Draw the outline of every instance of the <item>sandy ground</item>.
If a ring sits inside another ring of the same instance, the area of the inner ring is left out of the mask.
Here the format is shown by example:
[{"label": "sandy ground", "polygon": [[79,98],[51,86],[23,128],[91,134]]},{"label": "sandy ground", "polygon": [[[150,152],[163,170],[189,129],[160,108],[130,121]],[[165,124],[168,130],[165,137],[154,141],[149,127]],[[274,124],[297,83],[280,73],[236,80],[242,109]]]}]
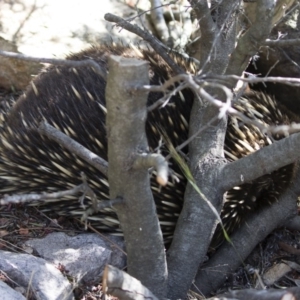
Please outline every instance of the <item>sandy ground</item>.
[{"label": "sandy ground", "polygon": [[117,28],[112,29],[112,25],[104,20],[105,13],[109,12],[121,16],[125,18],[133,15],[135,12],[129,8],[120,0],[18,0],[0,0],[0,36],[8,40],[16,43],[20,52],[33,56],[56,57],[62,57],[71,52],[77,52],[86,47],[89,43],[93,43],[101,41],[110,41],[112,36],[121,38],[128,42],[134,38],[133,35],[123,31],[121,33]]}]

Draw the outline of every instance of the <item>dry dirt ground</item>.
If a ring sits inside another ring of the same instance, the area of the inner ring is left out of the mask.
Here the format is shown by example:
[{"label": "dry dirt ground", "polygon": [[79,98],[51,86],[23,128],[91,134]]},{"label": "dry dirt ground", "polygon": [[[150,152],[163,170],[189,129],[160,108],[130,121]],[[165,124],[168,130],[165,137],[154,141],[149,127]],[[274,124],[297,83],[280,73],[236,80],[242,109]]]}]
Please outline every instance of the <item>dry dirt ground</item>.
[{"label": "dry dirt ground", "polygon": [[[127,17],[132,15],[133,11],[118,0],[65,0],[61,1],[55,0],[0,0],[0,36],[16,44],[20,52],[33,56],[44,57],[56,57],[63,58],[67,53],[80,51],[90,43],[120,38],[128,42],[134,39],[132,35],[112,27],[112,25],[105,22],[103,17],[105,13],[109,12]],[[298,285],[300,279],[297,270],[299,256],[300,236],[297,231],[293,232],[282,229],[272,234],[265,242],[258,246],[246,263],[247,271],[243,266],[229,278],[223,289],[232,288],[230,289],[256,287],[260,282],[259,278],[275,265],[284,260],[290,260],[296,262],[290,272],[271,286],[284,287]],[[0,249],[22,252],[28,250],[22,248],[23,241],[31,237],[41,237],[52,231],[63,231],[74,234],[83,230],[82,224],[78,221],[72,221],[54,215],[46,216],[34,208],[2,207],[0,219]],[[89,286],[79,286],[75,291],[77,299],[100,299],[102,286],[93,284]],[[0,96],[6,95],[7,92],[3,91]]]},{"label": "dry dirt ground", "polygon": [[132,16],[133,10],[119,0],[66,0],[62,1],[56,0],[0,0],[0,27],[1,37],[16,43],[20,52],[33,56],[56,57],[62,57],[71,52],[77,52],[86,47],[89,43],[93,43],[101,41],[110,41],[112,34],[128,41],[135,37],[123,31],[116,29],[112,29],[112,24],[107,23],[104,19],[104,15],[108,12],[126,17]]}]

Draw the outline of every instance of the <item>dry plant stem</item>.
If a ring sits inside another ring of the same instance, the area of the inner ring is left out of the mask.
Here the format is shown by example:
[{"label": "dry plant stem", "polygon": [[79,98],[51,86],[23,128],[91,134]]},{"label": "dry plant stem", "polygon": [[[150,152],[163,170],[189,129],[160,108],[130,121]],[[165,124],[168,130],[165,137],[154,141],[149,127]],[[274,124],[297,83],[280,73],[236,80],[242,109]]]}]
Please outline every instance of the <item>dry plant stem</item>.
[{"label": "dry plant stem", "polygon": [[20,36],[18,36],[20,32],[24,26],[26,22],[30,19],[31,15],[37,10],[39,9],[36,4],[37,0],[35,0],[33,5],[32,6],[32,7],[25,18],[19,25],[17,29],[13,35],[12,40],[13,43],[16,43],[19,37]]},{"label": "dry plant stem", "polygon": [[[175,231],[173,241],[168,253],[168,267],[169,271],[168,292],[168,297],[171,299],[185,298],[188,290],[197,272],[199,267],[205,259],[206,255],[212,236],[217,224],[217,217],[212,211],[206,202],[189,183],[185,193],[185,199],[182,211],[179,217]],[[218,169],[225,164],[223,149],[227,123],[225,118],[214,122],[209,127],[205,127],[215,116],[219,114],[219,109],[207,101],[203,104],[199,101],[195,101],[191,112],[189,136],[192,136],[205,126],[200,135],[193,139],[189,145],[189,154],[190,160],[189,167],[198,187],[206,199],[208,199],[219,213],[222,206],[223,192],[216,180],[218,177]],[[226,30],[216,33],[219,37],[215,43],[216,51],[214,59],[210,61],[209,70],[210,74],[223,74],[228,66],[229,54],[234,50],[234,41],[233,36],[235,36],[234,25],[231,18],[229,22],[231,30]],[[221,100],[224,96],[224,92],[215,86],[208,89],[207,94],[215,95]],[[222,28],[227,27],[223,23]],[[199,86],[196,91],[199,93]],[[181,274],[185,274],[184,278]]]},{"label": "dry plant stem", "polygon": [[231,106],[231,101],[232,97],[227,96],[226,103],[213,97],[202,88],[198,88],[191,83],[191,88],[199,93],[202,97],[213,105],[219,108],[219,112],[218,116],[221,117],[225,116],[225,114],[229,114],[232,116],[238,117],[243,123],[247,124],[251,124],[257,127],[261,131],[265,133],[270,135],[270,136],[278,134],[286,135],[299,132],[300,130],[300,124],[267,126],[258,121],[254,119],[249,118],[242,113],[237,111],[236,109]]},{"label": "dry plant stem", "polygon": [[245,224],[234,234],[231,236],[231,240],[234,245],[234,249],[230,243],[225,243],[209,261],[208,263],[203,266],[197,275],[195,282],[196,288],[194,289],[200,291],[204,294],[207,295],[218,288],[225,280],[226,276],[235,271],[247,257],[258,243],[262,241],[266,236],[276,228],[285,224],[287,220],[295,216],[297,212],[296,200],[300,192],[300,172],[298,169],[293,185],[280,197],[279,201],[247,219]]},{"label": "dry plant stem", "polygon": [[211,17],[210,9],[209,9],[207,1],[189,0],[189,2],[195,14],[196,14],[197,20],[199,20],[199,23],[203,20],[204,31],[209,30],[213,30],[214,28],[214,23]]},{"label": "dry plant stem", "polygon": [[[193,9],[196,14],[197,19],[199,22],[200,29],[198,31],[199,38],[195,41],[191,47],[190,51],[193,56],[200,61],[202,61],[209,56],[208,55],[212,48],[213,42],[215,35],[217,29],[215,24],[212,19],[209,7],[208,6],[207,1],[189,0],[190,3]],[[202,42],[205,40],[205,43]],[[202,64],[203,66],[203,61]]]},{"label": "dry plant stem", "polygon": [[[6,245],[6,249],[12,252],[20,252],[18,253],[22,252],[26,253],[26,251],[20,247],[19,247],[12,243],[8,242],[8,241],[1,238],[0,239],[1,244]],[[1,275],[3,276],[3,271],[1,271],[0,274]]]},{"label": "dry plant stem", "polygon": [[[184,0],[183,6],[180,6],[179,11],[180,9],[179,15],[180,13],[180,19],[182,23],[182,32],[180,36],[180,44],[182,45],[181,48],[185,49],[190,40],[190,38],[194,30],[194,27],[191,18],[191,10],[188,0]],[[174,44],[175,42],[179,43],[176,40],[172,42]]]},{"label": "dry plant stem", "polygon": [[151,19],[156,30],[158,35],[164,44],[166,44],[168,42],[169,38],[169,33],[168,29],[163,13],[163,9],[162,5],[161,0],[151,0]]},{"label": "dry plant stem", "polygon": [[220,182],[222,182],[222,189],[225,191],[242,184],[256,179],[259,177],[270,173],[296,161],[300,158],[300,154],[299,150],[300,146],[300,134],[298,133],[276,142],[269,146],[263,148],[245,157],[224,166],[220,169],[219,178]]},{"label": "dry plant stem", "polygon": [[231,56],[226,74],[232,75],[240,75],[246,68],[249,63],[250,58],[255,55],[259,48],[264,42],[267,38],[272,28],[272,21],[275,4],[275,0],[257,0],[256,15],[256,21],[251,27],[240,39],[235,50],[231,55]]},{"label": "dry plant stem", "polygon": [[[253,119],[251,119],[238,111],[230,105],[232,95],[229,89],[219,83],[213,82],[211,75],[208,81],[203,84],[202,79],[197,78],[195,82],[195,77],[185,74],[180,74],[170,79],[160,86],[144,86],[142,89],[147,91],[167,93],[168,88],[172,87],[175,82],[181,82],[178,87],[171,92],[168,97],[172,95],[175,91],[177,92],[185,88],[189,88],[194,91],[196,95],[198,94],[205,100],[219,108],[220,114],[222,111],[222,117],[226,113],[239,118],[244,124],[251,124],[257,127],[262,131],[270,135],[270,136],[278,134],[289,135],[300,131],[300,124],[267,126]],[[291,82],[300,83],[300,79],[296,78],[270,77],[248,79],[233,75],[219,76],[216,75],[215,78],[219,78],[223,80],[227,77],[227,81],[231,79],[240,80],[251,83],[258,82],[267,82],[271,81],[284,83],[292,85]],[[210,88],[222,89],[227,96],[226,103],[215,98],[204,89],[203,86]],[[159,100],[152,105],[148,107],[148,111],[155,109],[166,102],[165,97],[163,99]],[[188,141],[186,141],[185,145],[191,140],[191,136]],[[199,133],[204,129],[200,128]],[[198,135],[196,132],[194,135]]]},{"label": "dry plant stem", "polygon": [[115,205],[119,204],[124,203],[124,199],[122,198],[115,198],[117,199],[105,200],[101,201],[103,202],[98,203],[97,208],[99,211],[103,210],[103,209],[108,207],[112,208]]},{"label": "dry plant stem", "polygon": [[149,169],[153,167],[156,171],[157,174],[156,179],[159,184],[163,186],[167,185],[168,179],[168,173],[169,175],[168,168],[168,163],[164,157],[162,155],[158,154],[152,154],[142,153],[144,154],[139,154],[136,156],[136,160],[134,161],[133,168],[136,169],[144,168]]},{"label": "dry plant stem", "polygon": [[[198,267],[205,258],[212,235],[217,223],[217,217],[212,211],[204,200],[199,195],[192,186],[188,185],[185,195],[185,202],[176,227],[172,244],[168,253],[169,281],[169,298],[174,299],[184,297],[183,293],[187,291],[197,271]],[[211,122],[220,111],[214,106],[209,104],[201,105],[199,101],[195,101],[190,122],[190,136],[194,136],[196,133],[201,132],[201,134],[193,139],[190,144],[189,152],[190,158],[190,169],[201,191],[211,202],[219,212],[221,208],[221,201],[223,193],[219,188],[216,180],[218,167],[224,164],[223,153],[223,147],[226,128],[226,121],[223,119]],[[183,279],[181,274],[187,274]],[[205,126],[210,123],[209,127]],[[213,185],[214,189],[210,189]]]},{"label": "dry plant stem", "polygon": [[[185,199],[182,211],[177,222],[172,244],[168,252],[169,282],[169,292],[168,297],[172,299],[183,298],[183,293],[187,291],[197,272],[199,267],[206,257],[207,250],[217,223],[217,217],[212,211],[205,201],[189,183],[185,193]],[[206,198],[211,202],[219,213],[221,209],[221,200],[223,194],[216,179],[218,168],[226,162],[222,157],[224,140],[226,129],[226,121],[222,119],[211,124],[211,126],[205,128],[198,137],[191,141],[189,148],[190,162],[189,166],[197,185]],[[214,106],[204,107],[197,102],[198,106],[192,114],[190,123],[190,137],[194,133],[191,128],[196,130],[205,126],[214,116],[218,114],[218,110]],[[198,120],[202,120],[200,126]],[[181,274],[185,274],[184,279]],[[197,122],[197,124],[191,123],[192,122]]]},{"label": "dry plant stem", "polygon": [[35,207],[34,208],[36,211],[38,213],[45,218],[51,222],[51,224],[53,224],[57,227],[61,229],[63,229],[63,226],[60,226],[59,224],[49,217]]},{"label": "dry plant stem", "polygon": [[200,20],[199,19],[201,33],[200,36],[197,49],[199,57],[196,54],[196,58],[201,62],[201,68],[199,72],[204,73],[211,73],[214,68],[213,73],[219,74],[223,74],[224,61],[228,62],[228,57],[233,51],[236,40],[236,12],[238,8],[238,1],[222,0],[217,7],[217,16],[215,16],[215,22],[212,23],[212,19],[207,16],[208,12],[204,11],[206,15]]},{"label": "dry plant stem", "polygon": [[[206,81],[218,80],[219,84],[225,83],[229,81],[227,80],[232,80],[236,81],[241,80],[241,81],[253,84],[254,83],[268,82],[279,83],[283,83],[287,85],[294,86],[299,86],[300,84],[300,80],[299,78],[291,77],[274,77],[270,76],[266,77],[255,77],[253,76],[246,78],[235,75],[216,75],[210,76],[204,75],[197,79],[198,82],[200,78],[201,80]],[[219,82],[220,79],[223,82]]]},{"label": "dry plant stem", "polygon": [[55,141],[65,148],[69,150],[70,152],[74,153],[80,157],[88,163],[93,166],[103,174],[107,176],[108,171],[108,163],[100,157],[95,154],[74,140],[63,133],[52,126],[45,122],[41,122],[40,127],[39,125],[38,131],[42,134]]},{"label": "dry plant stem", "polygon": [[149,84],[148,71],[148,64],[144,61],[112,56],[108,59],[109,73],[106,89],[107,115],[106,121],[108,140],[108,158],[109,162],[108,177],[110,188],[110,198],[114,199],[121,196],[124,200],[124,204],[114,206],[121,224],[126,245],[128,273],[139,280],[159,298],[164,297],[167,273],[163,239],[150,186],[150,180],[147,168],[136,170],[132,167],[138,153],[147,152],[148,146],[145,131],[145,125],[147,114],[146,106],[148,93],[130,87]]},{"label": "dry plant stem", "polygon": [[132,277],[128,274],[108,264],[105,268],[103,276],[103,289],[104,293],[120,298],[118,299],[131,300],[142,300],[146,299],[151,300],[158,300],[158,298],[154,296],[152,292],[142,285],[140,281]]},{"label": "dry plant stem", "polygon": [[227,293],[214,298],[212,299],[219,300],[217,299],[236,300],[243,300],[247,299],[248,300],[293,300],[300,299],[300,291],[299,287],[293,287],[291,288],[287,288],[283,290],[277,289],[258,290],[254,289],[250,289],[231,291]]},{"label": "dry plant stem", "polygon": [[93,214],[106,208],[111,208],[119,204],[124,203],[124,199],[120,198],[117,198],[115,199],[99,201],[98,201],[95,208],[94,207],[90,207],[84,210],[81,220],[83,222],[87,220],[88,218],[88,216],[93,215]]},{"label": "dry plant stem", "polygon": [[101,68],[94,60],[73,61],[71,60],[47,58],[38,57],[34,57],[18,53],[3,51],[0,50],[0,55],[6,57],[29,61],[44,63],[49,63],[55,65],[64,65],[72,67],[81,67],[88,66],[90,67],[105,80],[106,80],[106,70]]},{"label": "dry plant stem", "polygon": [[72,189],[64,191],[52,193],[34,194],[27,194],[19,195],[5,196],[0,200],[0,204],[2,205],[22,203],[35,201],[39,201],[47,199],[58,199],[66,196],[73,195],[74,195],[80,192],[85,192],[86,188],[85,184],[81,184]]},{"label": "dry plant stem", "polygon": [[[12,279],[12,278],[9,277],[7,273],[2,270],[0,272],[1,277],[5,276],[3,277],[5,277],[6,281],[7,281],[14,284],[16,286],[20,286],[20,284]],[[19,248],[19,250],[21,250],[26,253],[27,252],[23,250],[25,249]],[[2,238],[1,240],[3,241]],[[17,246],[16,248],[18,249]],[[2,279],[3,280],[4,278]]]},{"label": "dry plant stem", "polygon": [[119,17],[109,13],[107,13],[104,17],[106,21],[117,23],[117,25],[129,31],[134,33],[140,37],[144,40],[148,42],[155,51],[157,53],[160,55],[176,74],[185,73],[183,69],[178,66],[170,57],[167,53],[167,48],[152,35],[135,25],[133,25],[125,20]]},{"label": "dry plant stem", "polygon": [[287,47],[300,45],[300,39],[296,39],[280,40],[276,40],[266,39],[264,43],[263,44],[264,46],[277,47]]}]

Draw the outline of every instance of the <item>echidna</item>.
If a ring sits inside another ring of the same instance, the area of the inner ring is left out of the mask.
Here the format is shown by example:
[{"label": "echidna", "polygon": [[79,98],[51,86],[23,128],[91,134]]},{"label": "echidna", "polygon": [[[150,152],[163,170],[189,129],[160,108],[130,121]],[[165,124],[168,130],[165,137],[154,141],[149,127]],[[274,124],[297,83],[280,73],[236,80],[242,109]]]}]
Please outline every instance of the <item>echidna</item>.
[{"label": "echidna", "polygon": [[[92,166],[88,165],[83,160],[54,142],[39,134],[36,129],[41,120],[45,120],[107,161],[107,144],[105,124],[106,113],[104,91],[106,82],[90,67],[77,68],[64,66],[52,66],[38,76],[24,94],[17,101],[6,117],[0,136],[0,166],[1,194],[40,192],[49,192],[65,190],[81,183],[80,173],[83,171],[88,178],[88,182],[100,201],[108,199],[108,185],[107,178]],[[252,183],[245,184],[228,191],[222,216],[226,226],[231,231],[244,219],[243,214],[256,207],[274,201],[287,185],[293,173],[292,165],[266,175]],[[158,148],[166,155],[167,149],[160,143],[162,127],[172,143],[175,147],[183,143],[187,138],[190,112],[194,96],[190,90],[186,89],[172,97],[167,106],[151,111],[148,116],[146,131],[151,152]],[[171,167],[180,180],[161,189],[153,179],[151,184],[164,237],[167,242],[171,239],[178,216],[181,210],[186,182],[184,177],[175,162],[171,162]],[[260,132],[258,128],[241,123],[238,119],[229,118],[225,152],[229,160],[237,159],[272,143],[272,140]],[[289,123],[289,116],[281,111],[273,99],[262,93],[252,93],[238,100],[235,106],[238,110],[267,124]],[[95,46],[85,51],[72,55],[67,59],[74,60],[92,59],[105,68],[107,56],[113,54],[128,57],[137,57],[137,52],[126,47]],[[160,84],[173,75],[171,70],[158,55],[149,50],[140,50],[142,59],[148,60],[150,64],[150,84]],[[55,210],[61,214],[70,216],[81,215],[84,211],[75,196],[40,203],[41,210]],[[116,215],[112,209],[106,209],[89,218],[95,227],[104,232],[121,233]],[[163,96],[159,93],[149,93],[148,104],[150,105]],[[91,199],[85,199],[85,206],[89,206]],[[182,62],[183,68],[188,69],[188,64]],[[183,151],[188,154],[187,146]]]}]

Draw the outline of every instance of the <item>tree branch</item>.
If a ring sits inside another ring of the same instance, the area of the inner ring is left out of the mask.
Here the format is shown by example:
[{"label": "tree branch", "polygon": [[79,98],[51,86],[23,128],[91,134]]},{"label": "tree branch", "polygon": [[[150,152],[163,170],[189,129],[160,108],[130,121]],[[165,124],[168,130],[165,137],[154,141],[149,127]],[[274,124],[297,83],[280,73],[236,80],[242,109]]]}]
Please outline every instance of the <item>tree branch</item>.
[{"label": "tree branch", "polygon": [[248,256],[257,244],[262,241],[265,237],[277,227],[283,225],[286,221],[294,216],[297,212],[296,199],[300,192],[300,172],[298,169],[293,185],[280,197],[279,201],[266,208],[258,213],[250,216],[238,231],[231,236],[231,240],[234,246],[228,243],[224,243],[214,256],[199,270],[195,282],[196,289],[206,295],[214,291],[224,282],[226,275],[236,270]]},{"label": "tree branch", "polygon": [[267,38],[272,28],[272,21],[275,5],[275,0],[257,0],[256,13],[256,21],[246,33],[239,40],[236,48],[231,55],[228,67],[225,74],[234,75],[240,75],[246,68],[249,63],[250,58],[255,55],[261,45]]},{"label": "tree branch", "polygon": [[145,125],[147,114],[146,106],[148,92],[131,88],[142,85],[149,84],[148,71],[148,64],[144,61],[120,57],[112,56],[108,59],[109,73],[106,89],[107,114],[108,156],[109,164],[108,175],[111,199],[122,197],[126,203],[114,206],[123,231],[126,244],[128,273],[139,280],[157,296],[161,298],[165,292],[165,285],[167,277],[165,256],[163,239],[150,186],[150,180],[147,168],[133,168],[134,162],[140,153],[144,153],[148,148],[145,130]]},{"label": "tree branch", "polygon": [[106,21],[117,23],[117,25],[129,31],[134,33],[139,36],[150,44],[153,49],[160,55],[171,68],[174,72],[176,74],[185,73],[183,69],[180,67],[171,59],[166,50],[167,48],[153,36],[147,32],[142,30],[138,26],[134,25],[119,17],[109,13],[107,13],[104,17]]},{"label": "tree branch", "polygon": [[108,168],[108,163],[100,157],[89,150],[68,136],[63,133],[52,126],[45,122],[41,122],[41,123],[38,129],[40,133],[45,135],[67,149],[71,152],[76,154],[88,163],[93,166],[97,169],[103,174],[107,176]]},{"label": "tree branch", "polygon": [[103,289],[106,294],[112,295],[120,299],[129,300],[141,300],[145,299],[150,300],[159,300],[152,293],[152,292],[142,285],[140,281],[132,277],[128,274],[108,264],[105,268],[103,275]]},{"label": "tree branch", "polygon": [[231,189],[231,188],[256,179],[261,176],[268,174],[285,166],[294,162],[300,158],[300,154],[299,150],[300,146],[300,133],[299,133],[276,142],[269,146],[263,148],[243,158],[223,166],[220,170],[219,177],[220,182],[223,182],[222,187],[224,191]]},{"label": "tree branch", "polygon": [[79,61],[70,60],[62,59],[47,58],[39,57],[34,57],[18,53],[3,51],[0,50],[0,55],[6,57],[29,61],[44,63],[49,63],[55,65],[64,65],[72,67],[79,67],[88,66],[93,68],[96,73],[100,75],[103,79],[106,79],[106,70],[105,70],[97,63],[94,60],[90,59]]}]

